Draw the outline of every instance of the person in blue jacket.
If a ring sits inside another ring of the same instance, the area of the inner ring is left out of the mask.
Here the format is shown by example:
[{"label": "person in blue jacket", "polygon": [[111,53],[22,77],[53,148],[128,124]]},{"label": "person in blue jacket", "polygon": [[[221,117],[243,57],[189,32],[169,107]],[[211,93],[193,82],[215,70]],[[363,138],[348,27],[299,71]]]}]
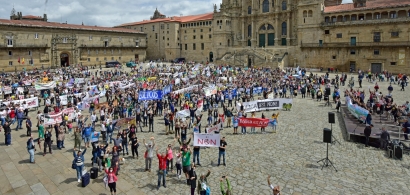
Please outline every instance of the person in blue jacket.
[{"label": "person in blue jacket", "polygon": [[88,148],[90,144],[91,139],[91,135],[94,130],[92,126],[89,124],[88,123],[88,127],[85,127],[82,132],[82,136],[84,140],[85,146]]},{"label": "person in blue jacket", "polygon": [[73,163],[74,164],[76,169],[78,182],[81,182],[82,171],[84,167],[84,162],[85,160],[84,155],[86,152],[86,147],[82,152],[80,148],[76,153],[76,150],[78,149],[74,148],[73,153],[74,158]]}]

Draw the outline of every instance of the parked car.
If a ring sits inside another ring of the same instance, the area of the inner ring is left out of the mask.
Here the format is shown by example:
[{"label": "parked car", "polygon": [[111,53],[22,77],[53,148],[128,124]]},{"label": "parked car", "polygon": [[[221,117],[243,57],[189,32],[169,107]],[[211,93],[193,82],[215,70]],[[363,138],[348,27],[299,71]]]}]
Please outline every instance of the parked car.
[{"label": "parked car", "polygon": [[128,67],[132,68],[137,66],[137,64],[131,61],[126,63],[126,67]]},{"label": "parked car", "polygon": [[172,62],[177,63],[179,63],[187,61],[184,59],[186,58],[177,58]]},{"label": "parked car", "polygon": [[117,67],[117,66],[121,66],[121,63],[117,61],[107,61],[106,64],[106,68]]}]

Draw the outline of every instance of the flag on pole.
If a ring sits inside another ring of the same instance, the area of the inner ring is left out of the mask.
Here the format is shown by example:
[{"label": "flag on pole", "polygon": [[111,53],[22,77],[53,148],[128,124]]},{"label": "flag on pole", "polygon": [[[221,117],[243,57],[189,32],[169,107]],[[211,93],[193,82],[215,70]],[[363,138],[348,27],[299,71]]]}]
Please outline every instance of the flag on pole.
[{"label": "flag on pole", "polygon": [[18,63],[20,63],[20,56],[18,59]]},{"label": "flag on pole", "polygon": [[26,63],[25,62],[25,59],[23,57],[22,59],[22,64]]}]

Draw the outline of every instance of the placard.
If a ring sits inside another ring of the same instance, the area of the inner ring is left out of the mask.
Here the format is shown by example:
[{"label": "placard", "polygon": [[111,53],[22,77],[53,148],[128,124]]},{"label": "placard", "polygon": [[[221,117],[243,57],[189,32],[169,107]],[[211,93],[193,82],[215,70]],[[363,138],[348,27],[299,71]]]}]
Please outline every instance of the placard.
[{"label": "placard", "polygon": [[220,134],[205,134],[195,133],[194,136],[194,146],[215,147],[220,147]]}]

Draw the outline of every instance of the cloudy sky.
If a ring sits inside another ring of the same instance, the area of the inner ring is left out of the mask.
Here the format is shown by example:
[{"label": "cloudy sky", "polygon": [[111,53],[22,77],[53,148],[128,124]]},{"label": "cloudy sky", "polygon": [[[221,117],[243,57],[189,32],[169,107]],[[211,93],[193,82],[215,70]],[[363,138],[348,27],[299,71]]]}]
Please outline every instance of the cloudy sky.
[{"label": "cloudy sky", "polygon": [[[49,21],[58,22],[66,22],[80,25],[83,21],[85,25],[113,26],[125,23],[139,21],[150,18],[157,7],[160,12],[167,16],[191,15],[213,12],[213,4],[220,4],[223,0],[14,0],[10,1],[2,0],[0,11],[0,18],[5,19],[9,19],[13,4],[16,12],[22,12],[23,15],[29,15],[42,16],[45,12],[48,16]],[[342,0],[347,3],[353,0]]]}]

